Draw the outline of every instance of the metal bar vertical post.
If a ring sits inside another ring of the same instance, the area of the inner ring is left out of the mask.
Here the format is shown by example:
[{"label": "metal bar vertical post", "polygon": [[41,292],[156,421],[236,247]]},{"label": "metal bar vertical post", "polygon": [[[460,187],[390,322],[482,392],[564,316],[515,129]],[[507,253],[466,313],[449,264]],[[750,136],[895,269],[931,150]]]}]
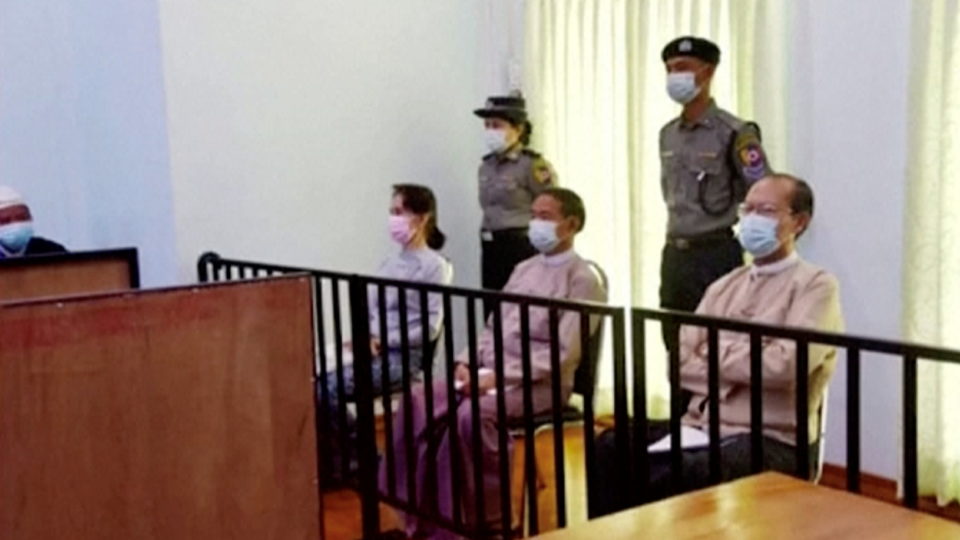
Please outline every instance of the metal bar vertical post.
[{"label": "metal bar vertical post", "polygon": [[[403,425],[404,443],[406,458],[406,477],[408,504],[417,505],[417,469],[416,446],[413,425],[413,417],[412,386],[410,365],[409,322],[407,291],[405,287],[397,286],[397,295],[399,314],[399,324],[401,364],[403,395],[404,404],[403,409]],[[433,411],[425,411],[427,416],[433,415]]]},{"label": "metal bar vertical post", "polygon": [[491,300],[487,300],[492,306],[491,314],[493,325],[496,390],[497,394],[497,405],[498,439],[500,487],[500,500],[501,522],[500,526],[504,537],[509,537],[512,528],[511,473],[510,467],[508,422],[506,403],[504,374],[505,370],[504,361],[502,316],[500,303]]},{"label": "metal bar vertical post", "polygon": [[362,345],[369,343],[370,335],[369,329],[367,287],[365,281],[355,275],[349,282],[351,309],[351,325],[353,342],[361,346],[354,347],[354,383],[356,391],[358,469],[362,516],[363,538],[373,538],[380,534],[379,510],[377,488],[377,470],[378,466],[373,405],[374,397],[373,390],[371,354],[370,347]]},{"label": "metal bar vertical post", "polygon": [[524,465],[528,514],[528,527],[530,537],[539,534],[539,514],[537,492],[537,469],[534,436],[535,432],[532,390],[532,373],[530,339],[530,304],[524,302],[520,303],[521,348],[524,425],[524,442],[525,456]]},{"label": "metal bar vertical post", "polygon": [[389,391],[390,387],[388,362],[389,356],[389,330],[387,318],[388,289],[380,282],[377,287],[377,296],[378,304],[377,308],[379,332],[381,340],[381,356],[385,358],[381,366],[381,389],[383,393],[383,404],[384,414],[383,418],[385,437],[385,454],[387,479],[387,491],[392,497],[396,497],[396,451],[394,447],[394,419],[392,398]]},{"label": "metal bar vertical post", "polygon": [[663,322],[668,324],[668,331],[672,333],[671,339],[674,346],[670,347],[669,354],[670,410],[669,428],[670,435],[671,490],[675,493],[682,489],[682,465],[681,420],[682,412],[680,377],[680,364],[679,341],[680,326],[671,318]]},{"label": "metal bar vertical post", "polygon": [[468,301],[467,306],[470,385],[469,395],[471,420],[471,429],[473,448],[474,493],[471,494],[474,500],[476,521],[474,525],[477,536],[483,536],[486,526],[485,496],[481,493],[484,477],[483,454],[481,428],[481,418],[479,388],[477,341],[476,299],[471,297]]},{"label": "metal bar vertical post", "polygon": [[[623,311],[617,311],[612,317],[614,384],[614,434],[616,449],[615,455],[617,470],[623,471],[628,477],[630,469],[630,433],[627,390],[625,320]],[[618,492],[617,496],[618,500],[626,500],[629,496],[630,486],[625,482],[620,482],[616,488]],[[587,331],[589,338],[589,316],[586,312],[582,312],[581,318],[588,321]]]},{"label": "metal bar vertical post", "polygon": [[719,333],[716,326],[709,326],[708,331],[708,379],[709,449],[709,477],[711,483],[719,483],[721,479],[720,419],[719,360]]},{"label": "metal bar vertical post", "polygon": [[749,334],[750,346],[751,383],[750,387],[751,395],[751,468],[752,473],[759,473],[764,469],[763,411],[763,354],[762,335],[755,331]]},{"label": "metal bar vertical post", "polygon": [[449,447],[451,490],[453,505],[453,520],[456,525],[462,525],[463,521],[461,507],[461,455],[459,442],[457,390],[455,384],[456,365],[454,354],[453,319],[452,301],[450,293],[444,292],[442,301],[446,322],[444,326],[444,345],[446,360],[447,417],[450,442]]},{"label": "metal bar vertical post", "polygon": [[903,445],[903,483],[904,505],[913,509],[918,508],[918,462],[917,439],[917,379],[918,359],[917,355],[911,353],[904,356],[903,373]]},{"label": "metal bar vertical post", "polygon": [[[860,492],[860,409],[860,349],[851,347],[847,352],[847,490],[856,493]],[[820,409],[824,410],[828,404],[824,403]],[[825,441],[821,438],[818,444],[823,445]]]},{"label": "metal bar vertical post", "polygon": [[[646,327],[645,320],[639,311],[633,310],[632,315],[633,361],[633,408],[634,414],[633,431],[633,458],[634,466],[632,483],[636,486],[636,491],[645,498],[649,488],[649,456],[647,444],[648,418],[646,387]],[[623,502],[632,503],[640,501],[629,500]]]},{"label": "metal bar vertical post", "polygon": [[810,480],[811,476],[810,465],[809,403],[809,343],[804,340],[797,340],[796,359],[796,394],[795,398],[797,427],[797,444],[796,448],[797,476],[805,480]]},{"label": "metal bar vertical post", "polygon": [[[558,308],[550,308],[548,321],[550,332],[550,351],[552,407],[552,419],[554,451],[554,465],[556,489],[555,494],[555,501],[557,512],[557,525],[561,528],[566,527],[567,520],[566,499],[564,444],[563,407],[561,389],[560,341],[559,334],[560,318]],[[585,351],[581,363],[589,361],[589,351]]]}]

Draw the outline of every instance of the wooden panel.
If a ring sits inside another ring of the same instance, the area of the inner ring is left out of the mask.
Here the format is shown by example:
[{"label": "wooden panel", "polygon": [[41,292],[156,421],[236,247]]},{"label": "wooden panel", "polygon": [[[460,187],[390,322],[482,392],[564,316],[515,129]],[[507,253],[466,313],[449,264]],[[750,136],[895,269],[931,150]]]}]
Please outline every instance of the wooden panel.
[{"label": "wooden panel", "polygon": [[313,352],[311,285],[308,279],[297,277],[276,280],[123,294],[56,302],[0,306],[0,502],[0,538],[142,539],[277,538],[318,538],[319,504],[316,488],[316,449],[312,374]]},{"label": "wooden panel", "polygon": [[90,252],[7,260],[0,264],[0,302],[5,301],[127,290],[139,286],[131,280],[138,274],[135,267],[131,273],[131,265],[136,266],[136,250],[116,250],[103,252]]},{"label": "wooden panel", "polygon": [[848,538],[892,539],[909,538],[960,538],[960,526],[938,518],[851,494],[817,486],[775,473],[761,475],[680,496],[619,513],[571,528],[546,534],[542,538],[552,540],[590,538],[609,540],[645,538],[784,538],[825,539]]}]

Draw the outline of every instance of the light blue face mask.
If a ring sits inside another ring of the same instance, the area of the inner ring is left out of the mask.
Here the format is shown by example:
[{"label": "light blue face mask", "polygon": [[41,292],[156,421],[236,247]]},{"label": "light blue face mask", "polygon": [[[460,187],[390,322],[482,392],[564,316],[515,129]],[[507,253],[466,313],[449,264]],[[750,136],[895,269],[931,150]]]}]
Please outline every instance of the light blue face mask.
[{"label": "light blue face mask", "polygon": [[0,249],[7,255],[18,255],[22,254],[33,236],[33,224],[29,221],[23,221],[0,226]]},{"label": "light blue face mask", "polygon": [[528,237],[533,247],[542,253],[548,253],[557,247],[560,241],[556,233],[557,223],[552,221],[538,219],[534,219],[529,222]]},{"label": "light blue face mask", "polygon": [[741,218],[739,240],[744,249],[755,258],[761,258],[771,255],[780,248],[781,243],[777,235],[778,220],[773,218],[752,213],[746,215]]}]

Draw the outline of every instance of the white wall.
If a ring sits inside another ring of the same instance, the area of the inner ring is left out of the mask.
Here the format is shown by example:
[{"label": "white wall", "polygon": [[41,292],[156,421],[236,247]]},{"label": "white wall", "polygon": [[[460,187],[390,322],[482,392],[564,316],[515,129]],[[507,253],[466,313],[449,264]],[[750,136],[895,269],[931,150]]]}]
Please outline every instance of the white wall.
[{"label": "white wall", "polygon": [[480,0],[398,0],[370,2],[352,0],[230,1],[161,0],[168,120],[181,279],[194,279],[193,263],[201,252],[213,249],[224,255],[371,273],[392,246],[386,234],[386,212],[393,182],[416,182],[433,187],[439,199],[440,227],[449,235],[446,254],[455,262],[457,283],[477,285],[479,208],[476,202],[476,171],[481,153],[479,124],[470,111],[482,102],[479,41]]},{"label": "white wall", "polygon": [[[145,0],[86,2],[0,0],[0,180],[26,192],[34,208],[40,232],[79,249],[134,244],[141,248],[146,284],[169,282],[194,279],[193,263],[202,250],[217,249],[221,254],[368,272],[390,247],[383,229],[390,183],[419,181],[435,188],[440,202],[440,223],[451,238],[446,252],[457,266],[457,283],[478,284],[476,169],[480,153],[479,124],[470,112],[487,95],[509,88],[511,59],[522,58],[522,10],[508,0],[293,0],[289,2],[159,0]],[[910,13],[909,0],[811,0],[794,4],[789,169],[813,181],[819,199],[815,225],[801,247],[807,257],[839,275],[849,331],[872,335],[899,336]],[[898,470],[900,376],[896,361],[867,357],[864,364],[864,469],[892,477]],[[844,462],[844,370],[842,365],[831,389],[827,460]]]},{"label": "white wall", "polygon": [[156,4],[154,0],[102,0],[98,1],[34,0],[27,2],[0,0],[0,184],[9,184],[23,192],[34,212],[38,234],[66,243],[70,249],[94,249],[132,245],[140,248],[143,282],[149,286],[173,282],[175,265],[172,205],[167,167],[166,130]]},{"label": "white wall", "polygon": [[[812,0],[792,3],[797,11],[792,19],[795,30],[790,65],[792,77],[791,171],[811,181],[818,199],[814,225],[800,247],[806,257],[837,274],[849,333],[896,338],[901,337],[901,263],[907,151],[907,119],[911,13],[909,0]],[[864,356],[862,366],[862,468],[892,478],[899,472],[901,401],[900,363],[891,358]],[[846,371],[842,361],[831,387],[826,461],[845,464]]]}]

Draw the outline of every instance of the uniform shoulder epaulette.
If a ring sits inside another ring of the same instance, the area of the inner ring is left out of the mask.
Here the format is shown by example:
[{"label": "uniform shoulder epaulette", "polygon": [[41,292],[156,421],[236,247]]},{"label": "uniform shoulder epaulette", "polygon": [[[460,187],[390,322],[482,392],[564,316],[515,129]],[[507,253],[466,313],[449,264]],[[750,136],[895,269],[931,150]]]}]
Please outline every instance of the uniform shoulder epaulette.
[{"label": "uniform shoulder epaulette", "polygon": [[661,129],[660,131],[662,132],[668,129],[677,125],[681,122],[681,117],[678,116],[673,119],[665,124]]},{"label": "uniform shoulder epaulette", "polygon": [[749,124],[749,123],[730,113],[722,109],[717,109],[715,115],[718,121],[724,124],[734,131],[738,132]]}]

